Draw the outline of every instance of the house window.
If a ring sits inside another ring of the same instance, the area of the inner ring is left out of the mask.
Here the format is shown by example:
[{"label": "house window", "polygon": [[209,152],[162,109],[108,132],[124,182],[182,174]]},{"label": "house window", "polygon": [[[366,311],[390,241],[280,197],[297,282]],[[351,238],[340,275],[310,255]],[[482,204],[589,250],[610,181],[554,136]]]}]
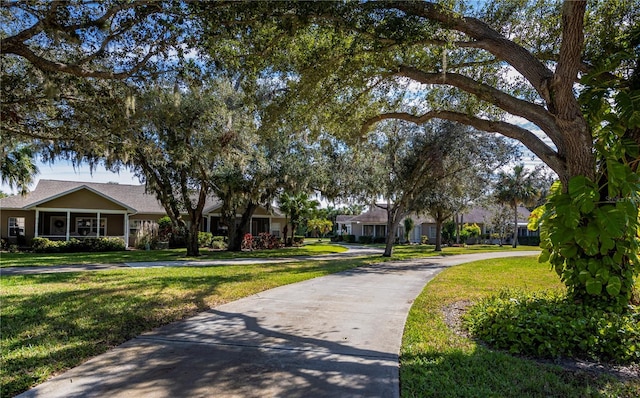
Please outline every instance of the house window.
[{"label": "house window", "polygon": [[363,236],[373,236],[374,234],[374,226],[372,225],[364,225],[363,228]]},{"label": "house window", "polygon": [[435,238],[437,234],[437,227],[435,226],[429,226],[428,235],[431,238]]},{"label": "house window", "polygon": [[[98,218],[84,218],[76,218],[76,232],[81,236],[96,236],[98,233]],[[100,218],[99,229],[99,236],[105,236],[106,226],[106,218]]]},{"label": "house window", "polygon": [[386,225],[376,225],[375,228],[374,236],[379,237],[385,237],[386,235]]},{"label": "house window", "polygon": [[157,223],[151,220],[147,220],[135,219],[129,221],[129,230],[130,236],[136,236],[136,235],[141,228],[148,226],[152,226]]},{"label": "house window", "polygon": [[276,237],[280,237],[280,223],[274,223],[276,222],[272,223],[271,234]]},{"label": "house window", "polygon": [[260,233],[268,233],[269,231],[269,219],[267,218],[253,218],[252,220],[251,231],[253,235],[257,235]]},{"label": "house window", "polygon": [[9,217],[8,219],[9,237],[16,237],[25,235],[25,217]]}]

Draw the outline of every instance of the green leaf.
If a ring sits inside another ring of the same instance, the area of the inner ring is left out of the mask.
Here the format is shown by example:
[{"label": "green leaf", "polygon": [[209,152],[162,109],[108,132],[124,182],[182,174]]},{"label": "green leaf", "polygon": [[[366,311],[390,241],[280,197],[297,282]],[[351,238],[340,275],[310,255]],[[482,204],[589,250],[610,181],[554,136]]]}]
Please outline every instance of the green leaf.
[{"label": "green leaf", "polygon": [[559,251],[560,251],[561,255],[562,255],[567,258],[571,258],[576,256],[578,251],[578,246],[574,245],[569,245],[571,246],[567,246],[561,247]]},{"label": "green leaf", "polygon": [[616,207],[609,205],[594,210],[596,222],[601,229],[607,232],[608,235],[612,238],[619,238],[623,236],[625,232],[627,216],[625,211]]},{"label": "green leaf", "polygon": [[599,281],[595,279],[590,279],[585,283],[586,289],[588,294],[593,295],[600,295],[602,292],[602,283]]},{"label": "green leaf", "polygon": [[605,231],[600,237],[601,246],[600,247],[600,254],[605,255],[611,250],[615,248],[615,241],[609,237],[605,235]]},{"label": "green leaf", "polygon": [[586,271],[581,271],[578,276],[579,281],[584,284],[591,278],[592,278],[592,276],[589,272],[585,270]]},{"label": "green leaf", "polygon": [[538,258],[538,262],[540,263],[544,263],[548,261],[550,261],[549,260],[551,253],[549,250],[545,249],[543,250],[542,250]]},{"label": "green leaf", "polygon": [[595,276],[596,278],[604,283],[607,283],[609,280],[610,279],[610,275],[609,270],[605,267],[601,267],[597,272]]},{"label": "green leaf", "polygon": [[599,199],[599,195],[597,185],[584,176],[575,176],[569,182],[569,193],[573,201],[578,207],[581,213],[586,214],[590,213],[595,207],[595,202]]},{"label": "green leaf", "polygon": [[592,275],[596,275],[598,272],[602,267],[602,266],[601,262],[596,259],[592,258],[588,260],[588,270],[591,274]]},{"label": "green leaf", "polygon": [[600,232],[597,226],[590,223],[587,227],[579,228],[575,230],[574,235],[575,240],[578,245],[584,250],[587,255],[592,256],[599,252],[599,241],[598,239]]},{"label": "green leaf", "polygon": [[606,290],[609,295],[614,297],[619,295],[621,290],[622,284],[620,278],[617,276],[613,276],[611,277],[610,277],[606,286]]}]

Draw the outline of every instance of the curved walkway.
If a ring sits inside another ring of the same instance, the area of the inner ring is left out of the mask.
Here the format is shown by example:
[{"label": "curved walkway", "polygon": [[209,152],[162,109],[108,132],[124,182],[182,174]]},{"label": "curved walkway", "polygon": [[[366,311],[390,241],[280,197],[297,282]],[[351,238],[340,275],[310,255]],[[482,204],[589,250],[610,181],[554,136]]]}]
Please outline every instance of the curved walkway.
[{"label": "curved walkway", "polygon": [[356,257],[382,253],[383,249],[373,247],[359,246],[343,246],[349,249],[345,252],[311,256],[301,256],[270,258],[245,258],[229,259],[207,260],[175,260],[110,264],[75,264],[54,266],[24,267],[10,267],[0,268],[0,275],[22,275],[52,273],[106,270],[124,268],[143,268],[166,267],[195,266],[200,267],[209,266],[232,265],[261,264],[282,263],[313,260],[325,260],[342,259],[346,257]]},{"label": "curved walkway", "polygon": [[430,258],[399,262],[389,262],[355,269],[273,289],[217,307],[191,318],[162,327],[133,339],[24,393],[20,397],[285,397],[399,397],[399,377],[398,358],[404,324],[412,302],[431,279],[444,268],[466,262],[489,258],[534,255],[539,252],[495,252]]}]

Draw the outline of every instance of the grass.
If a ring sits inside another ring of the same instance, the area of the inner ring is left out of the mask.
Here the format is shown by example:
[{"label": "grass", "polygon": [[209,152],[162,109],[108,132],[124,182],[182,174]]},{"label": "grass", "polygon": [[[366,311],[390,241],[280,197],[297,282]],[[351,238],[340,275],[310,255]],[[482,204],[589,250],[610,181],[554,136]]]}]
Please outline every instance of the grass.
[{"label": "grass", "polygon": [[444,256],[460,254],[465,254],[486,252],[507,251],[538,251],[541,249],[537,246],[519,246],[515,249],[507,245],[503,246],[493,245],[470,245],[463,247],[444,247],[442,252],[434,252],[435,246],[433,245],[395,245],[392,255],[392,260],[402,260],[416,258],[435,256]]},{"label": "grass", "polygon": [[53,375],[76,365],[148,330],[190,316],[214,306],[278,286],[296,282],[356,267],[368,263],[367,258],[338,261],[303,261],[295,263],[208,267],[177,267],[104,271],[5,276],[0,279],[2,298],[2,316],[0,348],[2,366],[0,370],[0,397],[13,396],[47,379]]},{"label": "grass", "polygon": [[543,290],[564,289],[556,274],[549,270],[549,264],[538,264],[535,258],[512,258],[469,263],[445,270],[429,283],[414,303],[405,326],[400,361],[401,393],[403,397],[599,397],[640,397],[640,380],[622,381],[606,375],[597,376],[586,372],[570,372],[555,366],[542,364],[529,359],[516,357],[489,349],[455,333],[444,322],[443,308],[459,301],[473,301],[496,292],[505,287],[519,288],[525,290]]},{"label": "grass", "polygon": [[348,250],[341,246],[328,244],[321,242],[311,242],[300,247],[244,252],[211,251],[207,249],[201,249],[201,256],[196,258],[186,256],[186,249],[155,250],[149,251],[137,250],[97,253],[0,253],[0,268],[7,267],[22,267],[45,266],[76,264],[100,264],[123,263],[146,261],[200,260],[209,260],[243,258],[264,258],[302,256],[308,256],[343,252]]},{"label": "grass", "polygon": [[[282,264],[243,265],[208,267],[179,267],[7,276],[0,278],[2,316],[0,350],[2,365],[0,369],[0,396],[12,396],[148,330],[187,317],[214,306],[271,288],[389,259],[374,256],[336,261],[316,260]],[[506,397],[535,396],[579,397],[586,396],[640,396],[640,381],[621,382],[610,377],[595,377],[586,373],[574,373],[490,350],[452,332],[443,322],[442,307],[461,300],[473,301],[509,286],[532,290],[564,288],[546,264],[539,265],[534,257],[477,262],[447,269],[429,284],[415,302],[407,320],[401,353],[401,387],[403,397],[454,396],[463,397],[500,396]],[[433,252],[433,246],[397,246],[392,260],[497,250],[496,246],[472,246],[465,248],[445,248],[443,253]],[[304,246],[305,250],[323,250],[324,244]],[[176,257],[180,255],[172,251],[163,251]],[[142,252],[146,261],[151,252]],[[536,249],[522,246],[520,250]]]}]

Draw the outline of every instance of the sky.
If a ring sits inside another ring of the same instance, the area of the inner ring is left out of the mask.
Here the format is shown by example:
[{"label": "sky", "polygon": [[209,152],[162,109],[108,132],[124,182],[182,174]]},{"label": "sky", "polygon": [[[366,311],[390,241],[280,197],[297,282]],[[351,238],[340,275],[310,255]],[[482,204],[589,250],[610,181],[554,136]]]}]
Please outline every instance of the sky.
[{"label": "sky", "polygon": [[[119,173],[110,172],[103,167],[97,168],[92,174],[88,166],[83,166],[74,168],[71,163],[64,161],[59,161],[52,165],[47,163],[38,163],[38,167],[40,172],[35,179],[35,183],[30,186],[28,190],[32,191],[40,179],[89,182],[99,182],[103,183],[112,182],[116,182],[120,184],[135,185],[140,185],[138,178],[128,171],[124,170]],[[5,193],[10,194],[18,193],[15,189],[12,189],[5,184],[0,184],[0,190]]]}]

